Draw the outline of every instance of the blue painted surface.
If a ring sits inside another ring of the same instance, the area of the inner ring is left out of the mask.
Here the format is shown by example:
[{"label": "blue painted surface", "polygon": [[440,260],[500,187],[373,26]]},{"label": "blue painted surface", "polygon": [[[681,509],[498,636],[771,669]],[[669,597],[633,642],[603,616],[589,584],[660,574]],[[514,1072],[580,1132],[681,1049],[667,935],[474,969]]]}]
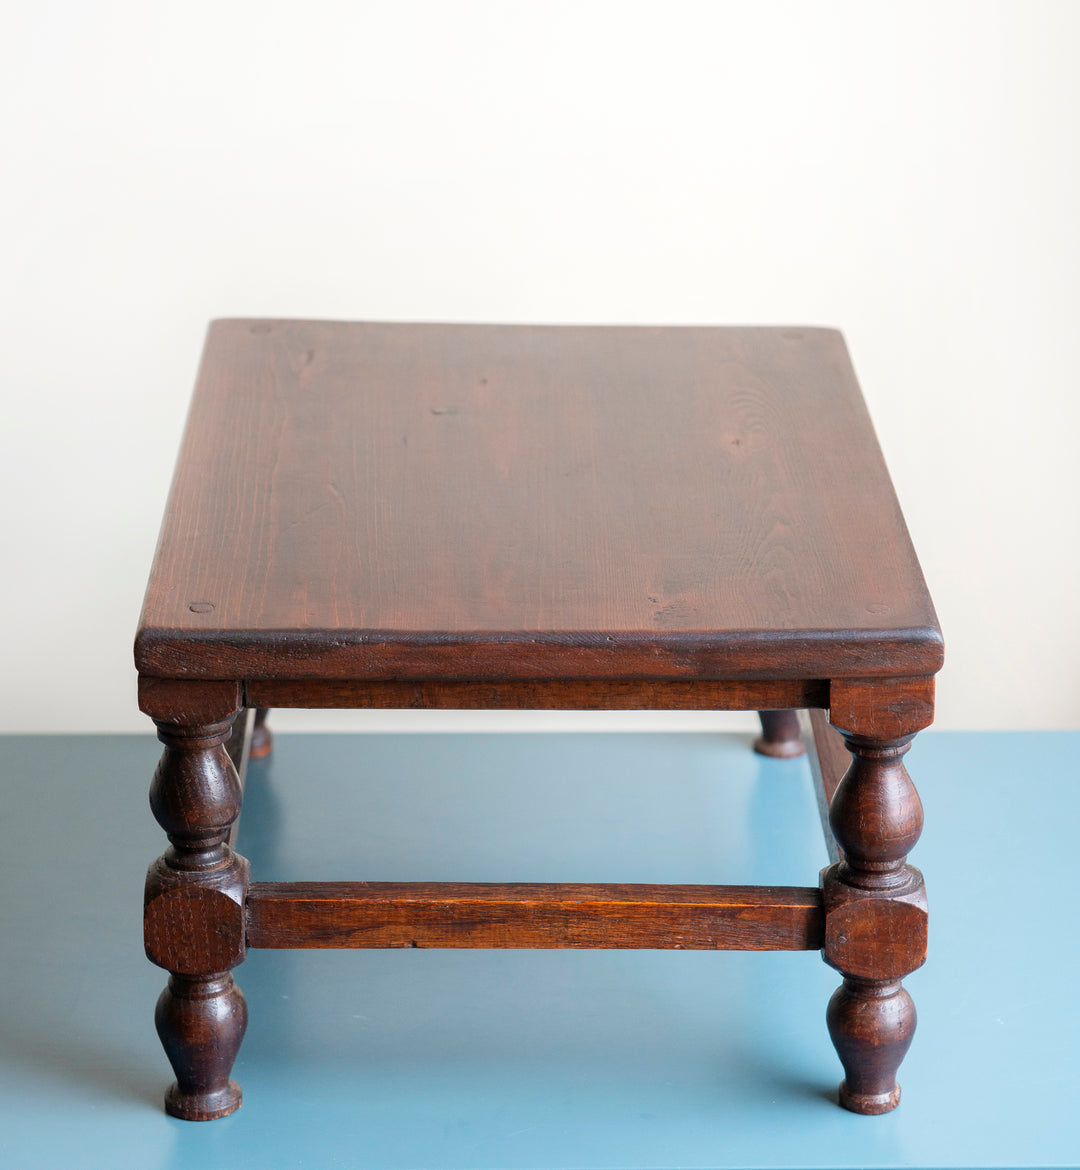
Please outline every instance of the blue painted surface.
[{"label": "blue painted surface", "polygon": [[[0,740],[4,811],[0,833],[0,1163],[5,1167],[102,1167],[112,1170],[203,1167],[541,1168],[1078,1166],[1080,1131],[1075,1121],[1080,1080],[1080,895],[1075,864],[1080,734],[927,734],[908,757],[927,810],[927,830],[912,859],[926,871],[932,904],[932,962],[907,981],[919,1009],[919,1033],[901,1072],[905,1101],[894,1115],[858,1118],[834,1106],[839,1067],[824,1029],[824,1006],[838,978],[815,955],[652,952],[253,952],[238,974],[252,1018],[236,1072],[247,1097],[238,1115],[201,1126],[166,1118],[159,1103],[169,1076],[150,1019],[164,977],[141,956],[139,899],[144,868],[163,843],[145,800],[159,745],[150,737],[8,737]],[[825,857],[805,766],[756,758],[742,735],[280,736],[273,760],[252,767],[240,843],[259,879],[537,880],[813,883]]]}]

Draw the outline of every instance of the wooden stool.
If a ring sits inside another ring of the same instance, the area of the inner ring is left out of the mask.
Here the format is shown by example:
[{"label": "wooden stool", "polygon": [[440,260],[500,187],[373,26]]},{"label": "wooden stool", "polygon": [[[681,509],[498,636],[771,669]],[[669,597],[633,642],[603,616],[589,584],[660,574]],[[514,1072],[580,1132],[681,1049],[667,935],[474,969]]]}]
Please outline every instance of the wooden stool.
[{"label": "wooden stool", "polygon": [[[900,980],[925,961],[926,907],[922,875],[905,862],[922,829],[922,806],[901,760],[916,732],[932,723],[934,675],[943,661],[940,630],[839,332],[818,329],[459,326],[224,320],[211,327],[136,641],[140,701],[166,747],[151,786],[151,809],[172,843],[146,877],[146,954],[171,975],[157,1006],[157,1028],[176,1074],[165,1105],[175,1117],[220,1118],[240,1106],[241,1089],[228,1077],[246,1026],[246,1005],[231,973],[250,947],[623,947],[821,951],[844,978],[828,1009],[828,1026],[846,1073],[839,1102],[858,1113],[885,1113],[900,1100],[895,1075],[915,1030],[915,1009]],[[809,711],[803,728],[827,814],[832,860],[815,888],[639,885],[249,882],[249,863],[233,850],[246,756],[271,750],[264,714],[268,707],[761,710],[761,751],[780,756],[801,752],[793,711]]]}]

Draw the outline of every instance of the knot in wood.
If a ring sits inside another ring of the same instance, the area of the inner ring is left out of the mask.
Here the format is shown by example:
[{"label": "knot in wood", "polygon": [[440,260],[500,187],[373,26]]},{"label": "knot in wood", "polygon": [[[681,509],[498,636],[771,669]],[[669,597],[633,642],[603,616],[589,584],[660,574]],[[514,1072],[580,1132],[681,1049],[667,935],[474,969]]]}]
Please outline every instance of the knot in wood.
[{"label": "knot in wood", "polygon": [[837,841],[845,853],[847,867],[845,878],[848,883],[870,889],[892,889],[904,883],[903,867],[906,856],[918,841],[923,826],[923,810],[919,796],[901,760],[910,743],[910,737],[894,741],[869,742],[853,736],[844,736],[853,758],[831,801],[829,819]]}]

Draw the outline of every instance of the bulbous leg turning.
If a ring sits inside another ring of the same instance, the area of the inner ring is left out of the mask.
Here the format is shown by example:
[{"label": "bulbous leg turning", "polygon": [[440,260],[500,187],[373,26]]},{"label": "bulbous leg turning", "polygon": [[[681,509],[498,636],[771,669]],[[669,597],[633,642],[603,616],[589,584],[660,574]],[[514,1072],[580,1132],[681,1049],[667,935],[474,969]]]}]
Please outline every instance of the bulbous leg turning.
[{"label": "bulbous leg turning", "polygon": [[247,1007],[243,996],[230,974],[226,972],[204,977],[171,976],[157,1003],[155,1021],[159,1037],[177,1077],[165,1094],[165,1107],[169,1114],[185,1120],[203,1121],[223,1117],[235,1111],[242,1103],[242,1089],[229,1075],[247,1026]]},{"label": "bulbous leg turning", "polygon": [[900,982],[875,981],[846,978],[831,998],[827,1013],[829,1033],[845,1071],[845,1078],[839,1088],[839,1102],[845,1108],[857,1113],[872,1115],[889,1112],[899,1104],[901,1093],[896,1074],[912,1040],[917,1020],[913,1001]]}]

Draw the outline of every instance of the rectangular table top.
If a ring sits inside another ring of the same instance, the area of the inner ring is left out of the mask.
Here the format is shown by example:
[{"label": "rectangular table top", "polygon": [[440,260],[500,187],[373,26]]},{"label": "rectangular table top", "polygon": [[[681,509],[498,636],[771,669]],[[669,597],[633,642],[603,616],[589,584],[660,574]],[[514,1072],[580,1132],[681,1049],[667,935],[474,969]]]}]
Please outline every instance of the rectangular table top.
[{"label": "rectangular table top", "polygon": [[840,333],[816,328],[498,326],[221,320],[211,326],[136,641],[136,665],[144,675],[225,679],[818,678],[933,674],[943,657],[937,621]]}]

